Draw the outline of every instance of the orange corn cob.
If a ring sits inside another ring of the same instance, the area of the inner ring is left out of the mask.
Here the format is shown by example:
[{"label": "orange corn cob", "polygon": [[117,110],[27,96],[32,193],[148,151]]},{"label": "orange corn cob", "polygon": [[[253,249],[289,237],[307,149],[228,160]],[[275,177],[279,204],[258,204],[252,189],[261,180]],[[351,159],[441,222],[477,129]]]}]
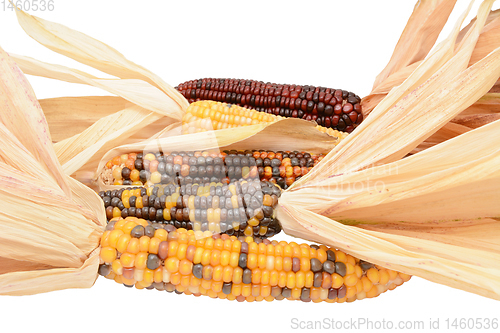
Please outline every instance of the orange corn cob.
[{"label": "orange corn cob", "polygon": [[285,299],[318,302],[347,302],[375,297],[386,291],[391,290],[409,280],[411,276],[380,267],[355,258],[341,251],[322,246],[282,242],[231,236],[225,234],[221,235],[176,228],[172,225],[148,224],[144,219],[129,218],[110,221],[101,239],[101,246],[99,274],[126,286],[141,289],[155,289],[197,296],[205,295],[210,297],[241,301],[268,301]]}]

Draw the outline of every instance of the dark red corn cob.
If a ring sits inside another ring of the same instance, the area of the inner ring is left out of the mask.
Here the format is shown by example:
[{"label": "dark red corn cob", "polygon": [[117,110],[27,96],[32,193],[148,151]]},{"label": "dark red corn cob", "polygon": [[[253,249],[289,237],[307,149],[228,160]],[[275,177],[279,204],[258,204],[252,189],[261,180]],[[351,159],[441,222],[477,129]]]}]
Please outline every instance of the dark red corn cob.
[{"label": "dark red corn cob", "polygon": [[206,78],[184,82],[176,88],[190,103],[201,100],[211,100],[239,105],[243,107],[286,117],[299,118],[316,121],[318,125],[350,133],[363,119],[360,102],[360,97],[351,92],[344,90],[321,87],[266,83],[260,81],[248,80],[212,78]]}]

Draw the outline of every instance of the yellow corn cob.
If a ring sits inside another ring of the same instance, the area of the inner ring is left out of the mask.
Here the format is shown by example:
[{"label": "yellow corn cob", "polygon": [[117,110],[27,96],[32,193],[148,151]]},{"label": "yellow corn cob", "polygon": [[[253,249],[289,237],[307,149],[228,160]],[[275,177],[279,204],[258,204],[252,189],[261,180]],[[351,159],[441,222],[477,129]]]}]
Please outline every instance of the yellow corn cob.
[{"label": "yellow corn cob", "polygon": [[208,232],[178,229],[171,225],[149,224],[144,220],[128,217],[111,220],[101,239],[101,246],[99,274],[130,287],[164,290],[171,292],[190,294],[195,296],[206,295],[210,297],[241,301],[268,301],[285,299],[318,302],[346,302],[375,297],[387,290],[391,290],[409,280],[410,276],[367,263],[337,250],[323,246],[282,242],[215,234]]},{"label": "yellow corn cob", "polygon": [[[234,104],[230,104],[207,100],[195,102],[190,104],[183,118],[183,133],[188,134],[207,131],[238,127],[252,125],[262,123],[269,123],[285,118],[275,115],[244,108]],[[317,125],[316,128],[322,132],[334,137],[339,138],[339,142],[346,137],[348,133]]]}]

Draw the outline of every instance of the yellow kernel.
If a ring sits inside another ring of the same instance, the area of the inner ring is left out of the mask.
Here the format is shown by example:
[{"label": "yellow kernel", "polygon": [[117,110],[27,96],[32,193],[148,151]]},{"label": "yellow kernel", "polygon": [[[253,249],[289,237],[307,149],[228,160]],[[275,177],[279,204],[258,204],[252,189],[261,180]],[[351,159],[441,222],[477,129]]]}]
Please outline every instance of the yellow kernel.
[{"label": "yellow kernel", "polygon": [[409,281],[411,279],[411,275],[410,275],[403,273],[400,272],[399,275],[402,279],[405,282]]},{"label": "yellow kernel", "polygon": [[295,273],[291,272],[288,272],[287,275],[286,287],[290,289],[295,288],[296,282],[296,277]]},{"label": "yellow kernel", "polygon": [[184,243],[180,243],[177,249],[176,257],[180,260],[185,259],[187,254],[187,252],[188,244]]},{"label": "yellow kernel", "polygon": [[337,262],[341,262],[345,263],[347,262],[347,258],[345,253],[341,251],[335,251],[336,260]]},{"label": "yellow kernel", "polygon": [[358,280],[357,276],[354,274],[349,274],[344,277],[344,284],[349,287],[355,286],[357,284]]},{"label": "yellow kernel", "polygon": [[178,247],[179,247],[179,243],[177,241],[173,240],[172,240],[167,244],[169,245],[168,254],[169,257],[173,257],[176,256]]},{"label": "yellow kernel", "polygon": [[311,271],[309,271],[305,273],[305,287],[307,288],[311,288],[313,286],[314,280],[314,273]]},{"label": "yellow kernel", "polygon": [[128,268],[134,267],[135,259],[136,256],[134,254],[126,253],[122,253],[122,254],[120,257],[120,261],[123,267]]},{"label": "yellow kernel", "polygon": [[112,263],[112,271],[117,275],[122,275],[123,271],[123,267],[121,263],[120,259],[115,259]]},{"label": "yellow kernel", "polygon": [[100,242],[101,248],[103,247],[107,247],[109,244],[109,235],[111,231],[110,230],[106,230],[103,234]]},{"label": "yellow kernel", "polygon": [[160,239],[160,241],[165,241],[167,240],[168,232],[164,229],[157,229],[154,234],[154,237]]},{"label": "yellow kernel", "polygon": [[193,257],[193,262],[194,264],[198,264],[201,263],[202,257],[205,250],[204,251],[203,247],[197,247],[195,251],[194,258]]},{"label": "yellow kernel", "polygon": [[170,273],[175,273],[179,270],[179,266],[180,262],[178,258],[174,257],[171,257],[167,259],[165,263],[165,266]]},{"label": "yellow kernel", "polygon": [[302,257],[300,260],[300,270],[304,272],[306,272],[310,271],[310,260],[311,259]]},{"label": "yellow kernel", "polygon": [[220,265],[216,265],[213,270],[213,274],[212,277],[213,281],[222,281],[224,268]]},{"label": "yellow kernel", "polygon": [[121,235],[117,242],[116,248],[118,252],[122,253],[126,252],[128,246],[131,239],[131,235],[125,233]]},{"label": "yellow kernel", "polygon": [[142,270],[146,268],[147,262],[148,253],[146,252],[140,252],[136,255],[134,264],[136,268],[137,269]]},{"label": "yellow kernel", "polygon": [[229,265],[231,253],[229,251],[225,250],[223,250],[220,255],[220,264],[223,266],[227,266]]},{"label": "yellow kernel", "polygon": [[222,280],[227,283],[232,281],[233,273],[233,268],[229,266],[224,266],[223,271]]},{"label": "yellow kernel", "polygon": [[145,155],[144,158],[146,160],[152,161],[156,159],[156,156],[154,154],[150,153],[149,153]]},{"label": "yellow kernel", "polygon": [[158,254],[159,245],[161,242],[161,240],[155,237],[154,237],[150,239],[149,246],[149,253]]},{"label": "yellow kernel", "polygon": [[332,288],[337,289],[341,287],[343,285],[344,281],[343,277],[336,273],[333,273],[332,276]]},{"label": "yellow kernel", "polygon": [[[265,254],[259,254],[258,257],[258,265],[259,269],[266,269],[267,262],[267,258]],[[262,242],[261,244],[263,244]]]},{"label": "yellow kernel", "polygon": [[100,256],[103,261],[108,264],[112,263],[116,258],[117,254],[115,249],[111,247],[103,247],[105,248],[101,248]]},{"label": "yellow kernel", "polygon": [[143,278],[143,283],[147,284],[147,286],[151,285],[154,281],[154,271],[147,268],[144,269]]},{"label": "yellow kernel", "polygon": [[363,285],[363,291],[366,292],[370,291],[373,286],[372,282],[365,276],[364,275],[361,279],[361,281]]},{"label": "yellow kernel", "polygon": [[305,272],[303,271],[298,271],[295,276],[296,280],[295,284],[297,288],[303,288],[305,285]]},{"label": "yellow kernel", "polygon": [[161,178],[162,176],[160,172],[156,171],[152,173],[151,174],[151,179],[150,179],[152,183],[157,184],[161,182]]},{"label": "yellow kernel", "polygon": [[150,238],[146,236],[143,236],[139,239],[140,243],[140,251],[143,252],[148,252],[149,250],[149,248]]},{"label": "yellow kernel", "polygon": [[379,272],[380,277],[379,282],[379,284],[384,285],[386,285],[389,281],[389,274],[386,269],[381,269]]},{"label": "yellow kernel", "polygon": [[108,243],[110,247],[116,248],[116,247],[118,240],[123,233],[123,231],[118,229],[119,230],[115,229],[116,230],[112,230],[108,238]]},{"label": "yellow kernel", "polygon": [[366,273],[366,275],[370,281],[374,284],[378,284],[380,278],[379,273],[377,269],[372,267],[373,268],[368,269]]},{"label": "yellow kernel", "polygon": [[274,266],[277,271],[279,271],[283,270],[283,257],[277,256],[275,257],[274,258]]},{"label": "yellow kernel", "polygon": [[140,243],[139,239],[135,238],[131,238],[129,242],[127,248],[125,252],[129,252],[130,253],[135,254],[139,253],[140,249]]},{"label": "yellow kernel", "polygon": [[193,263],[186,259],[181,259],[179,265],[179,270],[180,274],[185,275],[191,274],[192,273]]},{"label": "yellow kernel", "polygon": [[247,268],[252,270],[256,268],[257,268],[258,264],[258,258],[257,254],[253,253],[249,253],[247,257]]},{"label": "yellow kernel", "polygon": [[134,277],[133,277],[135,281],[143,281],[144,271],[145,270],[139,269],[134,269]]},{"label": "yellow kernel", "polygon": [[243,269],[240,267],[236,267],[238,268],[234,268],[233,273],[233,275],[232,280],[233,284],[241,284],[242,282]]},{"label": "yellow kernel", "polygon": [[210,261],[210,265],[214,266],[214,267],[220,264],[220,260],[221,254],[220,250],[214,249],[211,254]]}]

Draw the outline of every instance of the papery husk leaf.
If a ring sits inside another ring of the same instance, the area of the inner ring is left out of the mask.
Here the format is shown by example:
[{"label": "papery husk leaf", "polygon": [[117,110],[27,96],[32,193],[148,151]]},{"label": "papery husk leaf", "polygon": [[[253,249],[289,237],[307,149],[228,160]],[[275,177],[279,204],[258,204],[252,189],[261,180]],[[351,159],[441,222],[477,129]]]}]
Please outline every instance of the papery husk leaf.
[{"label": "papery husk leaf", "polygon": [[496,263],[500,260],[500,171],[500,121],[496,121],[399,161],[364,170],[326,179],[315,183],[307,183],[299,189],[289,190],[281,195],[278,216],[284,231],[295,236],[336,245],[366,260],[436,282],[500,300],[500,269]]},{"label": "papery husk leaf", "polygon": [[[408,221],[419,222],[442,220],[484,218],[500,216],[500,206],[493,203],[500,202],[500,191],[495,191],[495,186],[500,179],[499,161],[500,157],[500,120],[471,131],[407,158],[391,163],[337,176],[333,176],[317,182],[311,182],[286,192],[285,198],[296,197],[296,205],[339,220],[350,219],[355,215],[349,212],[349,217],[342,215],[344,211],[357,210],[356,221],[388,222]],[[419,197],[420,209],[409,203],[404,204],[408,207],[403,210],[394,210],[386,204],[390,202],[402,201],[409,198],[416,202]],[[469,185],[466,195],[458,190]],[[365,214],[361,213],[367,207],[375,207]],[[475,195],[481,195],[481,202],[475,202]],[[307,198],[300,203],[298,198]],[[474,186],[477,181],[482,186]],[[491,184],[481,184],[487,181]]]},{"label": "papery husk leaf", "polygon": [[[406,63],[406,66],[399,66],[397,70],[392,70],[388,76],[387,67],[380,73],[375,82],[372,92],[362,100],[363,112],[366,117],[384,98],[392,89],[403,83],[423,60],[412,62],[412,54],[405,55],[405,49],[397,47],[394,53],[393,58],[399,59],[402,63]],[[490,11],[470,58],[468,66],[471,66],[483,58],[494,49],[498,47],[498,40],[500,40],[500,10]],[[475,128],[496,120],[500,118],[497,114],[486,115],[474,114],[475,110],[482,109],[483,106],[479,100],[451,121],[471,128]],[[456,50],[460,48],[465,36],[468,34],[476,22],[475,17],[468,25],[461,30],[457,37],[456,44]],[[411,22],[411,18],[399,41],[408,39],[415,43],[421,43],[420,38],[426,38],[426,35],[422,33],[413,35],[414,40],[408,38],[408,33]],[[413,151],[414,153],[430,147],[441,142],[434,137],[426,140]],[[422,15],[423,8],[419,2],[411,17]],[[490,89],[490,92],[500,92],[500,81],[497,81],[494,86]],[[436,135],[444,140],[451,138],[446,133],[441,133],[441,128]],[[423,29],[432,29],[432,24],[424,24]],[[439,28],[434,32],[438,33],[442,27],[435,25],[434,28]],[[445,16],[441,16],[441,20],[445,20]],[[467,118],[462,116],[468,114]],[[423,2],[429,6],[429,3]],[[497,99],[496,103],[500,103]]]},{"label": "papery husk leaf", "polygon": [[291,118],[285,118],[272,123],[264,123],[237,128],[203,132],[191,134],[162,137],[117,147],[107,152],[99,163],[95,177],[99,190],[106,190],[122,188],[122,186],[110,185],[105,185],[102,176],[106,163],[114,157],[125,153],[149,151],[155,152],[160,150],[165,152],[182,151],[224,150],[228,149],[247,150],[262,149],[280,151],[295,150],[326,154],[336,145],[337,139],[317,130],[312,122]]},{"label": "papery husk leaf", "polygon": [[[390,75],[384,75],[387,71],[387,67],[378,75],[371,93],[362,99],[363,112],[366,117],[373,109],[392,89],[405,81],[416,68],[420,65],[424,58],[411,62],[412,57],[411,54],[406,55],[404,48],[398,48],[394,50],[393,58],[401,58],[403,62],[408,63],[406,66],[399,66],[398,70],[390,72]],[[500,9],[489,13],[485,23],[470,59],[468,67],[483,58],[497,47],[500,36],[500,32],[498,27],[500,24]],[[455,44],[457,49],[466,35],[475,24],[476,20],[475,17],[468,25],[460,31],[456,38]],[[420,38],[425,38],[426,34],[414,34],[412,42],[417,43],[421,43]],[[417,5],[411,17],[422,15],[420,11],[426,8],[419,5]],[[401,40],[409,37],[406,36],[411,18],[400,39]],[[431,25],[424,25],[424,29],[431,29]],[[441,16],[441,20],[446,20],[447,16]],[[433,32],[439,33],[440,29]],[[428,2],[423,3],[428,5]]]},{"label": "papery husk leaf", "polygon": [[[115,146],[141,141],[156,135],[161,131],[171,130],[174,123],[182,118],[183,112],[171,98],[155,87],[144,81],[124,79],[100,79],[81,71],[58,65],[45,63],[28,57],[11,55],[25,73],[75,83],[88,84],[118,95],[130,102],[126,108],[98,119],[95,123],[80,133],[57,143],[55,149],[60,162],[67,174],[93,188],[92,177],[98,162],[102,157],[103,153]],[[78,123],[79,119],[77,112],[85,106],[77,106],[74,117],[71,122]],[[117,99],[118,105],[108,105],[108,108],[118,109],[124,102]],[[57,117],[51,117],[50,121],[57,121]],[[66,116],[62,115],[63,119],[69,120]]]},{"label": "papery husk leaf", "polygon": [[0,295],[7,295],[16,296],[37,294],[47,292],[72,288],[88,288],[92,287],[98,277],[97,272],[99,261],[99,248],[91,253],[86,261],[79,268],[56,268],[32,269],[28,271],[16,271],[6,274],[0,274]]},{"label": "papery husk leaf", "polygon": [[48,124],[53,143],[55,143],[71,137],[82,132],[100,119],[111,114],[132,106],[132,103],[118,96],[85,96],[81,97],[65,97],[42,99],[39,100]]},{"label": "papery husk leaf", "polygon": [[[182,110],[166,95],[158,89],[146,82],[138,80],[126,80],[98,79],[86,73],[59,65],[49,64],[27,57],[11,55],[26,74],[35,75],[69,82],[93,85],[120,96],[128,101],[127,107],[116,112],[100,118],[93,124],[80,133],[57,143],[55,149],[60,162],[67,174],[92,187],[91,175],[104,152],[115,146],[144,140],[154,135],[159,131],[167,127],[182,117]],[[122,100],[116,100],[117,104],[107,106],[116,109],[124,104]],[[70,122],[78,124],[79,118],[77,113]],[[82,109],[86,105],[79,105],[72,113]],[[57,122],[57,118],[54,116],[49,119]],[[68,124],[69,119],[63,114],[64,118]],[[80,103],[86,101],[81,98]],[[131,138],[139,134],[139,137]]]},{"label": "papery husk leaf", "polygon": [[464,116],[485,114],[496,113],[500,113],[500,93],[488,93],[483,96],[472,106],[468,108],[458,116]]},{"label": "papery husk leaf", "polygon": [[38,42],[48,48],[75,60],[109,74],[124,79],[137,79],[147,82],[161,90],[168,96],[173,99],[181,110],[187,109],[188,101],[177,91],[165,82],[157,75],[125,58],[121,53],[107,45],[91,37],[62,25],[29,15],[21,10],[16,10],[16,12],[19,23],[26,33]]},{"label": "papery husk leaf", "polygon": [[26,74],[44,77],[63,81],[73,83],[85,84],[97,87],[119,96],[141,107],[178,120],[182,119],[183,111],[171,98],[162,91],[149,83],[138,79],[101,79],[93,76],[82,71],[59,65],[42,62],[35,59],[23,56],[11,54],[11,55],[23,72]]},{"label": "papery husk leaf", "polygon": [[[52,178],[57,182],[67,195],[70,195],[70,190],[61,172],[61,168],[53,151],[48,126],[43,115],[43,112],[37,100],[31,87],[26,79],[14,62],[3,49],[0,48],[0,107],[2,111],[0,113],[0,121],[35,158],[43,161],[42,169]],[[21,94],[17,92],[25,89],[26,94]]]},{"label": "papery husk leaf", "polygon": [[470,107],[453,119],[452,122],[460,125],[465,126],[472,128],[476,128],[497,120],[500,119],[500,93],[489,93],[485,95]]},{"label": "papery husk leaf", "polygon": [[97,275],[99,240],[106,222],[106,216],[99,198],[95,192],[64,174],[54,151],[47,124],[41,108],[27,80],[11,58],[0,48],[0,199],[4,205],[0,213],[0,263],[4,264],[0,270],[0,294],[22,295],[74,287],[90,287],[95,280]]},{"label": "papery husk leaf", "polygon": [[[489,13],[488,17],[483,29],[477,42],[473,53],[470,60],[469,67],[483,58],[488,54],[494,50],[498,44],[498,39],[500,35],[500,9],[498,9]],[[457,39],[457,43],[461,43],[463,38],[468,32],[476,21],[475,17],[460,33]]]},{"label": "papery husk leaf", "polygon": [[83,132],[72,137],[55,144],[54,148],[66,174],[72,175],[80,181],[91,186],[92,174],[96,169],[98,162],[106,151],[121,144],[136,142],[144,140],[154,135],[158,132],[166,128],[172,130],[177,127],[179,127],[178,133],[180,133],[180,123],[175,122],[171,119],[137,106],[132,106],[123,110],[102,118]]},{"label": "papery husk leaf", "polygon": [[455,0],[440,0],[438,1],[418,1],[405,27],[395,48],[392,56],[388,64],[376,78],[374,83],[373,90],[376,90],[379,85],[392,75],[424,59],[435,43],[453,8],[456,2]]},{"label": "papery husk leaf", "polygon": [[410,154],[414,154],[418,152],[429,148],[440,143],[456,137],[473,129],[474,128],[452,122],[449,122],[446,124],[436,132],[423,142],[419,144],[416,148],[412,150]]},{"label": "papery husk leaf", "polygon": [[499,259],[498,253],[447,244],[442,242],[391,234],[344,225],[326,217],[290,204],[281,204],[278,209],[278,218],[286,227],[287,233],[323,244],[334,246],[354,256],[390,269],[421,277],[432,281],[494,299],[500,300],[500,272],[497,264]]},{"label": "papery husk leaf", "polygon": [[[399,160],[405,156],[462,111],[483,96],[496,81],[500,75],[500,49],[498,49],[471,67],[467,68],[468,61],[476,40],[493,1],[485,1],[480,5],[476,25],[467,38],[470,42],[455,54],[451,54],[460,24],[457,24],[448,39],[444,41],[438,49],[417,68],[403,84],[393,89],[389,95],[373,109],[372,116],[367,118],[357,127],[355,135],[350,135],[337,146],[310,172],[292,185],[292,188],[297,188],[309,181],[314,182],[327,177]],[[423,78],[429,76],[427,80],[416,86]],[[467,13],[467,10],[458,22],[461,23]]]}]

